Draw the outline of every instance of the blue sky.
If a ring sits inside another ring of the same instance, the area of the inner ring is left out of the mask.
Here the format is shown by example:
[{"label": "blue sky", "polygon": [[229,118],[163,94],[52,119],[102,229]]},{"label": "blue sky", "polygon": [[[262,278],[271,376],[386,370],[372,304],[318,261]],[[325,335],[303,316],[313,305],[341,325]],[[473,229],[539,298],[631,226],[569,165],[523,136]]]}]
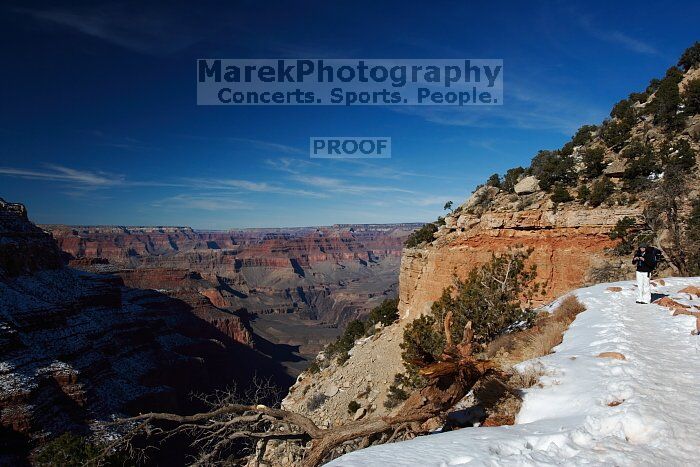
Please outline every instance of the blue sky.
[{"label": "blue sky", "polygon": [[[446,200],[461,203],[489,174],[527,163],[538,149],[560,147],[581,124],[601,122],[617,100],[645,87],[651,77],[659,77],[698,36],[699,2],[676,2],[672,7],[653,2],[368,2],[356,1],[282,2],[268,1],[208,2],[57,2],[5,1],[0,7],[1,110],[0,115],[0,198],[26,203],[33,221],[44,223],[145,225],[188,225],[199,228],[259,227],[427,221],[438,217]],[[196,58],[503,58],[505,105],[497,107],[210,107],[196,106]],[[309,159],[308,137],[325,135],[392,136],[392,159],[344,161]]]}]

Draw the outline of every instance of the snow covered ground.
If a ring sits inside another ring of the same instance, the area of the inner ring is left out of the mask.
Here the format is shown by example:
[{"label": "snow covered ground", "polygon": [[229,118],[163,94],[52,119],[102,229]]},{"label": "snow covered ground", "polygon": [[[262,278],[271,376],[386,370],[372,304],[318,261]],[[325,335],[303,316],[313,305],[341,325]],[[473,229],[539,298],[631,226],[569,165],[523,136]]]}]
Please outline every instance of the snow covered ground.
[{"label": "snow covered ground", "polygon": [[[542,385],[528,390],[515,426],[469,428],[417,438],[410,441],[373,447],[346,455],[328,464],[335,466],[425,466],[606,465],[642,465],[673,466],[700,465],[700,337],[689,335],[695,327],[695,318],[687,316],[673,317],[671,311],[659,305],[635,305],[636,288],[631,281],[585,287],[573,292],[588,308],[576,319],[553,354],[524,364],[542,363],[547,373],[540,381]],[[700,278],[665,279],[666,286],[652,287],[653,294],[667,294],[677,302],[700,306],[700,298],[677,292],[688,285],[700,285]],[[627,360],[596,357],[602,352],[621,352]],[[623,287],[619,293],[606,290],[609,286]]]}]

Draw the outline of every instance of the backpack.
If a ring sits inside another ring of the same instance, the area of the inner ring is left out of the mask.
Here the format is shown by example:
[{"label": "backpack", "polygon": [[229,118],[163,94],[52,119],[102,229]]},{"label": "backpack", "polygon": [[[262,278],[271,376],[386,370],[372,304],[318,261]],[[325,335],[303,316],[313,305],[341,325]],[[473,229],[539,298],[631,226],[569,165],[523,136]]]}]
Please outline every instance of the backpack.
[{"label": "backpack", "polygon": [[663,254],[659,249],[652,247],[648,247],[650,258],[651,256],[651,264],[650,266],[653,271],[656,268],[658,264],[664,260]]}]

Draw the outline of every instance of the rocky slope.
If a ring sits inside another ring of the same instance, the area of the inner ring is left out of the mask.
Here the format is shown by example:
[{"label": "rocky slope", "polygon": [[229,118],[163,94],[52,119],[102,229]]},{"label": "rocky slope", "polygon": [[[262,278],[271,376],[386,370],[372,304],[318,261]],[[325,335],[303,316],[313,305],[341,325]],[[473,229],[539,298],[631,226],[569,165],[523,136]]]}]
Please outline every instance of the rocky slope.
[{"label": "rocky slope", "polygon": [[[679,211],[689,211],[690,201],[698,197],[698,157],[700,153],[700,114],[686,115],[679,128],[671,130],[655,121],[656,117],[644,109],[653,107],[655,94],[647,91],[648,95],[637,96],[638,102],[631,104],[633,94],[624,103],[634,109],[625,139],[615,142],[605,135],[606,129],[621,121],[615,109],[610,114],[614,117],[599,128],[594,127],[580,145],[575,137],[569,147],[572,171],[579,174],[571,188],[562,187],[569,199],[563,202],[554,202],[553,189],[542,190],[538,179],[526,172],[520,176],[512,189],[488,185],[478,188],[468,200],[445,219],[432,241],[417,248],[405,250],[402,259],[400,277],[400,308],[403,317],[414,317],[429,310],[430,305],[452,281],[453,276],[462,277],[475,266],[485,263],[492,253],[500,253],[517,244],[533,248],[530,260],[537,265],[538,280],[546,282],[545,294],[539,302],[545,302],[569,290],[596,281],[592,274],[596,269],[606,265],[620,268],[619,279],[631,273],[627,258],[614,257],[608,250],[619,242],[608,235],[621,219],[630,218],[638,229],[650,229],[646,211],[655,196],[655,186],[660,184],[672,158],[677,155],[682,144],[687,144],[695,165],[681,170],[688,171],[687,189],[678,200]],[[586,187],[590,192],[601,179],[610,182],[610,190],[602,204],[580,199],[574,188]],[[646,155],[635,157],[637,143],[652,154],[648,176],[640,169],[638,174],[629,169],[635,165],[640,166]],[[678,87],[682,92],[690,81],[700,79],[700,67],[696,66],[681,76]],[[596,176],[582,175],[591,170],[586,157],[596,150],[600,151],[599,171]],[[656,233],[655,245],[668,246],[667,231]],[[639,190],[633,182],[639,184],[639,178],[644,182],[644,188]]]},{"label": "rocky slope", "polygon": [[[358,340],[350,353],[350,358],[343,365],[334,360],[317,373],[311,374],[307,372],[300,374],[282,404],[284,408],[307,415],[318,424],[325,427],[337,426],[352,420],[357,420],[374,415],[383,415],[390,411],[383,405],[387,400],[387,389],[394,381],[394,376],[404,370],[399,345],[403,338],[403,327],[411,320],[401,320],[397,323],[387,327],[373,336]],[[353,401],[357,402],[361,408],[353,412],[349,412],[349,404]]]},{"label": "rocky slope", "polygon": [[[485,262],[493,255],[520,244],[533,249],[529,261],[537,265],[538,281],[546,281],[545,293],[537,302],[542,303],[584,284],[600,281],[601,270],[606,276],[602,281],[627,279],[633,272],[627,255],[617,256],[610,251],[621,241],[608,236],[620,219],[629,218],[632,231],[653,233],[653,243],[671,252],[674,247],[672,230],[669,225],[650,225],[655,220],[667,221],[666,212],[657,213],[658,219],[649,220],[649,210],[668,187],[662,185],[676,167],[683,167],[682,189],[672,198],[674,213],[687,220],[693,200],[698,200],[700,183],[700,114],[684,112],[677,102],[679,124],[673,128],[657,122],[659,106],[656,97],[660,82],[652,82],[650,88],[623,101],[611,112],[612,118],[599,127],[585,127],[560,151],[546,151],[542,158],[554,160],[570,173],[568,180],[561,176],[548,191],[542,189],[534,167],[520,170],[509,188],[503,183],[493,183],[477,188],[471,198],[446,217],[429,241],[404,250],[401,262],[399,290],[399,321],[370,338],[357,342],[348,361],[342,364],[334,362],[316,374],[302,374],[285,399],[285,407],[306,413],[319,423],[337,424],[371,412],[381,416],[390,410],[382,406],[394,374],[403,372],[400,344],[405,325],[429,310],[432,303],[456,277],[462,278],[473,268]],[[691,81],[700,78],[700,66],[696,65],[680,76],[673,84],[682,94]],[[590,196],[580,194],[603,186],[604,198],[594,202]],[[362,406],[356,414],[348,413],[347,406],[353,400]],[[611,129],[622,128],[619,139]],[[681,148],[686,148],[684,160],[680,161]],[[667,72],[667,78],[679,70]]]},{"label": "rocky slope", "polygon": [[256,375],[271,377],[282,385],[288,384],[286,373],[280,365],[250,347],[251,336],[244,317],[217,308],[203,295],[194,302],[189,294],[183,300],[155,291],[128,287],[119,276],[89,273],[62,266],[60,249],[50,236],[29,222],[24,206],[0,201],[0,464],[21,465],[34,446],[67,430],[85,434],[95,421],[108,419],[114,414],[131,414],[149,410],[189,412],[199,407],[190,399],[191,392],[209,392],[238,382],[243,387]]}]

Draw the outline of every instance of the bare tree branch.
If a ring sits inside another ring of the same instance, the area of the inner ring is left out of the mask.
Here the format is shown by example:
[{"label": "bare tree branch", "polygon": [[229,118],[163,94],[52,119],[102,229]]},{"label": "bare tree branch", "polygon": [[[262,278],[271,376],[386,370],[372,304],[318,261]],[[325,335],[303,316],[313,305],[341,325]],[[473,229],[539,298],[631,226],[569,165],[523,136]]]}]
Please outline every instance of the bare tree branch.
[{"label": "bare tree branch", "polygon": [[[420,425],[432,418],[441,416],[465,396],[478,380],[494,370],[494,366],[489,360],[478,360],[471,355],[474,335],[470,321],[465,327],[461,343],[454,347],[448,325],[444,328],[450,345],[438,361],[419,369],[421,374],[429,380],[428,385],[413,394],[393,413],[387,416],[354,421],[330,428],[320,428],[308,417],[292,411],[260,404],[244,404],[233,402],[232,394],[216,394],[210,399],[216,406],[210,411],[188,415],[152,412],[120,419],[106,424],[110,427],[128,427],[119,439],[108,446],[103,453],[104,457],[120,448],[133,451],[131,440],[138,435],[160,436],[162,440],[184,433],[190,435],[192,448],[198,449],[199,455],[192,465],[211,465],[221,462],[240,441],[247,441],[255,446],[248,454],[259,463],[263,462],[268,442],[298,443],[303,465],[313,467],[320,465],[331,456],[335,449],[346,443],[359,440],[359,446],[368,446],[379,434],[382,441],[393,441],[424,433]],[[452,317],[448,314],[446,321],[451,323]]]}]

